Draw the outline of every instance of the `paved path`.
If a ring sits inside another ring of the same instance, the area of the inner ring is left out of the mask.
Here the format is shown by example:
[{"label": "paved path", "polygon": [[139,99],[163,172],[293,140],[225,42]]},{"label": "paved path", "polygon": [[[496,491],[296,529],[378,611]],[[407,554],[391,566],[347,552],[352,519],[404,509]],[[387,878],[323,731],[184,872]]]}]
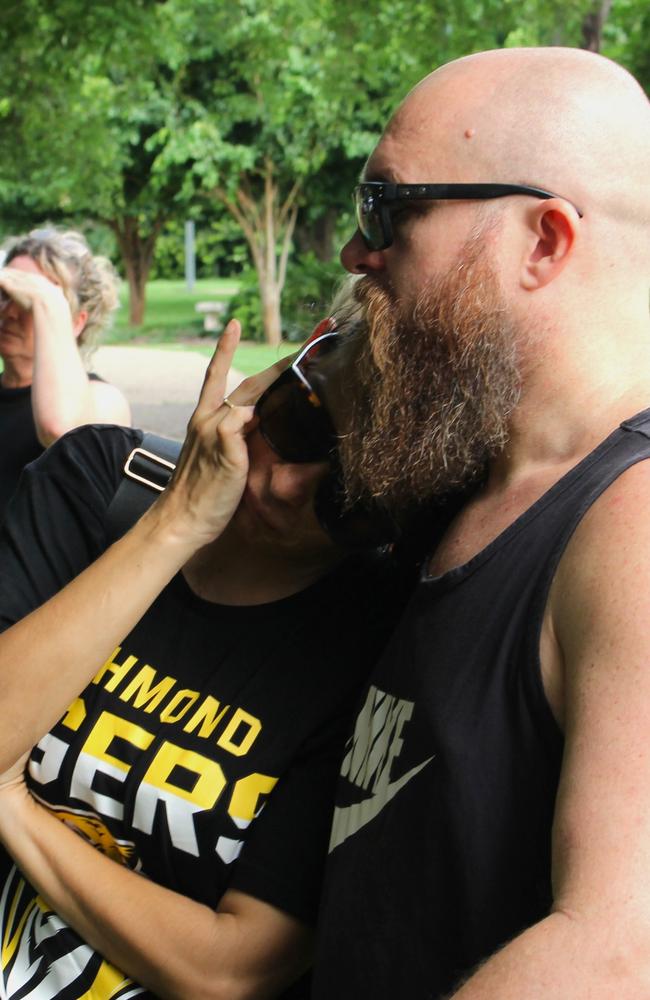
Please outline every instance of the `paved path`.
[{"label": "paved path", "polygon": [[[116,346],[101,346],[92,358],[92,368],[108,381],[118,386],[125,394],[131,406],[134,426],[180,440],[184,438],[187,423],[196,403],[209,358],[190,351]],[[231,370],[226,391],[231,392],[244,376],[239,372]]]}]

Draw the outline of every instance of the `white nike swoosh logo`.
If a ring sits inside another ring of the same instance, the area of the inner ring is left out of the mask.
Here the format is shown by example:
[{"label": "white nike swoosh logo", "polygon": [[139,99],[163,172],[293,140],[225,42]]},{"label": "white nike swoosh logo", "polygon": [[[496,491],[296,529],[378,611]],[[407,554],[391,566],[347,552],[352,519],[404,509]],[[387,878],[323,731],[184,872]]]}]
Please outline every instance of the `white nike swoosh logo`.
[{"label": "white nike swoosh logo", "polygon": [[329,851],[332,851],[377,816],[388,802],[416,775],[429,763],[434,759],[434,755],[412,769],[394,782],[388,784],[385,790],[377,791],[372,797],[346,807],[335,807]]}]

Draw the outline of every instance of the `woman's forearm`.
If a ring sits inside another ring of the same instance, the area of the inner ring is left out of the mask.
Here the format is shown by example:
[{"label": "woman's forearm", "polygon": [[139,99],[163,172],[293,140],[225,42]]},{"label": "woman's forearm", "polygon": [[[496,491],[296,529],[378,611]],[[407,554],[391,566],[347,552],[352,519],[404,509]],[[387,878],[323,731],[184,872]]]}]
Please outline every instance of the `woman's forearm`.
[{"label": "woman's forearm", "polygon": [[[222,534],[240,500],[246,481],[248,462],[245,432],[250,413],[248,406],[223,407],[226,376],[239,336],[239,324],[231,324],[222,336],[213,358],[170,486],[131,530],[51,599],[0,635],[0,703],[13,724],[0,729],[0,772],[7,769],[48,731],[149,607],[163,588],[195,552],[210,544]],[[253,380],[235,390],[245,403],[258,386]]]},{"label": "woman's forearm", "polygon": [[79,352],[73,329],[69,305],[60,293],[35,298],[32,310],[34,329],[34,355],[31,398],[33,415],[38,438],[45,447],[70,429],[95,419],[93,392]]},{"label": "woman's forearm", "polygon": [[126,535],[107,550],[100,558],[43,605],[0,635],[0,702],[13,725],[0,728],[0,770],[4,770],[34,745],[57,720],[146,611],[158,594],[181,567],[195,548],[187,538],[174,532],[167,510],[163,507],[150,510]]},{"label": "woman's forearm", "polygon": [[0,838],[26,878],[55,911],[92,947],[128,976],[165,1000],[200,1000],[210,998],[233,1000],[271,997],[305,969],[311,938],[307,930],[296,920],[270,906],[236,892],[227,893],[218,912],[156,884],[101,854],[36,802],[23,785],[0,792]]}]

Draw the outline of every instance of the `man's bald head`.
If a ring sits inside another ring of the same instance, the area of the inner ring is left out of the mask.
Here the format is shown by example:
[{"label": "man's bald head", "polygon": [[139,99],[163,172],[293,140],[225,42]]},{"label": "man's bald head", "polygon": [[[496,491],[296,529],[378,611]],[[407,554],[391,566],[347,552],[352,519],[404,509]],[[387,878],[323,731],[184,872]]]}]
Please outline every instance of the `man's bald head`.
[{"label": "man's bald head", "polygon": [[[459,487],[496,460],[505,471],[530,451],[522,465],[535,466],[563,450],[591,411],[607,430],[650,399],[650,334],[648,307],[650,268],[650,105],[642,89],[626,71],[602,57],[579,50],[552,48],[499,50],[472,55],[442,67],[419,84],[399,107],[367,164],[368,197],[360,215],[392,226],[392,241],[377,249],[358,229],[341,253],[349,272],[362,276],[355,288],[366,330],[359,364],[354,419],[340,450],[350,490],[368,489],[390,503]],[[523,192],[497,200],[435,198],[417,186],[436,183],[521,185],[556,193],[549,199]]]},{"label": "man's bald head", "polygon": [[650,102],[637,81],[621,67],[599,55],[577,49],[559,48],[493,50],[465,57],[436,70],[414,88],[391,120],[385,134],[385,141],[409,134],[429,143],[433,161],[444,164],[445,176],[439,174],[417,180],[510,182],[540,186],[564,195],[586,212],[594,210],[612,220],[635,225],[650,223]]}]

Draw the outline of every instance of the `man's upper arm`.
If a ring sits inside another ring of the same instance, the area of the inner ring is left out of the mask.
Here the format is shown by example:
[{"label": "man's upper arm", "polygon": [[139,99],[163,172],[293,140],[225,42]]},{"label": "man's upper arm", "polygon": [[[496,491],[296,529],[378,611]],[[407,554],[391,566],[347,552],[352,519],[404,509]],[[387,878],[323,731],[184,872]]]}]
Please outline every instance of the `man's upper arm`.
[{"label": "man's upper arm", "polygon": [[563,664],[565,732],[566,745],[556,809],[553,842],[554,907],[603,930],[608,946],[618,953],[634,955],[640,972],[650,970],[650,693],[650,462],[642,462],[625,472],[592,507],[577,530],[561,562],[550,599],[551,619]]}]

